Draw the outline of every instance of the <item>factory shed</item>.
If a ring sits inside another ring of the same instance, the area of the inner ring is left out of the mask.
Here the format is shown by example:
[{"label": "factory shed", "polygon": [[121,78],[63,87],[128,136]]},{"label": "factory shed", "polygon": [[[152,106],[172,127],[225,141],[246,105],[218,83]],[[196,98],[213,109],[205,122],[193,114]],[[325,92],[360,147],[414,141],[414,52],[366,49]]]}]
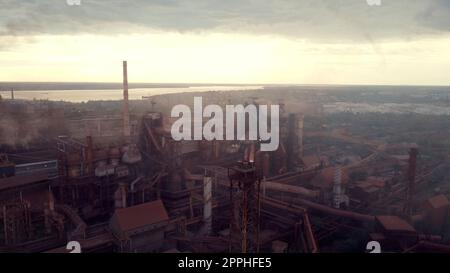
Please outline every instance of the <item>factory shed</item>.
[{"label": "factory shed", "polygon": [[154,201],[126,208],[117,209],[110,220],[110,227],[114,235],[119,239],[121,251],[130,252],[156,251],[162,246],[164,238],[164,231],[169,221],[169,217],[165,208],[161,200]]},{"label": "factory shed", "polygon": [[377,233],[379,233],[380,240],[379,242],[383,245],[383,249],[387,249],[395,251],[402,251],[406,249],[410,246],[417,242],[418,234],[414,227],[406,221],[401,218],[397,216],[376,216],[375,231]]},{"label": "factory shed", "polygon": [[450,222],[450,203],[448,199],[445,195],[441,194],[430,198],[424,202],[423,207],[426,212],[426,216],[425,220],[428,224],[428,226],[432,231],[439,232],[445,232],[444,230]]}]

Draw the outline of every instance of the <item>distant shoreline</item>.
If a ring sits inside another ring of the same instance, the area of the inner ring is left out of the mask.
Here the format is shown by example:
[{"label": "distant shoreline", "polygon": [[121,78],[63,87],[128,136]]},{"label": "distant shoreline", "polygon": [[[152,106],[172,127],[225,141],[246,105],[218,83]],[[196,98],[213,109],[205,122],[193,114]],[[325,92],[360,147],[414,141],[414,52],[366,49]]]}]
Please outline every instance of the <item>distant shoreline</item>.
[{"label": "distant shoreline", "polygon": [[[116,87],[118,88],[86,89],[80,89],[79,85],[77,89],[58,89],[52,90],[45,86],[45,88],[41,86],[42,89],[26,90],[14,90],[14,92],[8,91],[0,91],[0,95],[4,98],[12,98],[14,93],[14,99],[39,100],[59,101],[82,102],[104,100],[119,100],[123,99],[122,88]],[[259,90],[265,88],[261,86],[244,86],[240,85],[234,86],[212,86],[208,85],[200,86],[185,86],[169,87],[169,85],[165,85],[162,87],[158,87],[154,85],[150,88],[140,87],[129,88],[129,100],[139,100],[157,95],[168,94],[176,94],[199,92],[205,92],[230,91],[255,89]],[[73,84],[71,87],[74,88]]]},{"label": "distant shoreline", "polygon": [[[66,90],[111,90],[122,89],[123,87],[122,83],[100,83],[78,82],[0,82],[0,91],[43,91]],[[184,88],[208,86],[252,86],[252,84],[194,84],[172,83],[129,83],[129,89],[150,88]]]},{"label": "distant shoreline", "polygon": [[[387,87],[404,88],[438,88],[438,89],[442,88],[446,89],[450,88],[450,85],[378,85],[348,84],[242,84],[236,83],[232,84],[216,83],[129,83],[129,89],[152,88],[185,88],[211,86],[262,86],[266,88],[275,87],[281,88],[298,87],[306,87],[314,89],[333,88],[341,89],[368,88],[375,88],[375,89]],[[84,82],[0,82],[0,91],[6,92],[11,90],[18,91],[54,91],[75,90],[79,91],[90,90],[121,90],[123,87],[122,83]]]}]

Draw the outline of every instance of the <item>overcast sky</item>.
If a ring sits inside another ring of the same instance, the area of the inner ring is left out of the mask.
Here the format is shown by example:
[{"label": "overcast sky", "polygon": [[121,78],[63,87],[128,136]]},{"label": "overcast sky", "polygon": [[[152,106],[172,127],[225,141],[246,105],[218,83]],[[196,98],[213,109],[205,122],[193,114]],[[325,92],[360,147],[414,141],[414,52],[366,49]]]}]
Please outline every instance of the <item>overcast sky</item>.
[{"label": "overcast sky", "polygon": [[68,5],[66,0],[0,0],[0,81],[121,81],[121,59],[129,60],[130,82],[204,82],[227,83],[383,84],[450,85],[450,0],[382,0],[381,6],[369,6],[365,0],[146,0],[131,1],[111,0],[81,0],[81,5]]}]

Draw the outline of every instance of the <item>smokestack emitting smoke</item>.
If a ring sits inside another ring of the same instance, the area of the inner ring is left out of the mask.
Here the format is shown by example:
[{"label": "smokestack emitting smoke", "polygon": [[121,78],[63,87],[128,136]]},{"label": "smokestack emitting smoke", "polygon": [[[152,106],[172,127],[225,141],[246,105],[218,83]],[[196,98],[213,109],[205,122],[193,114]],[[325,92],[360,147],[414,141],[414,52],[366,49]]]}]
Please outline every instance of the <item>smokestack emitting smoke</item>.
[{"label": "smokestack emitting smoke", "polygon": [[129,114],[128,91],[127,67],[127,61],[123,61],[123,95],[124,99],[123,112],[123,123],[124,129],[123,127],[124,132],[123,132],[125,137],[129,137],[131,133],[130,132],[130,118]]}]

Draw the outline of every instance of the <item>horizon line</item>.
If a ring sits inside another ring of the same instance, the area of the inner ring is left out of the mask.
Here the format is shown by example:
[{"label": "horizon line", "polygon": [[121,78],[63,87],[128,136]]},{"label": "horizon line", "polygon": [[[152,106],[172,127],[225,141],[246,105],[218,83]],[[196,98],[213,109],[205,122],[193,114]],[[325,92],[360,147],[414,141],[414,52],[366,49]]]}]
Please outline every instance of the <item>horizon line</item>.
[{"label": "horizon line", "polygon": [[[443,84],[395,84],[373,83],[226,83],[214,82],[210,83],[206,82],[200,83],[202,82],[129,82],[129,85],[173,85],[196,86],[234,86],[238,85],[249,86],[264,86],[262,87],[271,86],[377,86],[381,87],[386,86],[400,86],[423,87],[450,87],[450,83],[442,85]],[[90,81],[0,81],[0,89],[2,84],[112,84],[123,85],[122,81],[118,82]]]}]

